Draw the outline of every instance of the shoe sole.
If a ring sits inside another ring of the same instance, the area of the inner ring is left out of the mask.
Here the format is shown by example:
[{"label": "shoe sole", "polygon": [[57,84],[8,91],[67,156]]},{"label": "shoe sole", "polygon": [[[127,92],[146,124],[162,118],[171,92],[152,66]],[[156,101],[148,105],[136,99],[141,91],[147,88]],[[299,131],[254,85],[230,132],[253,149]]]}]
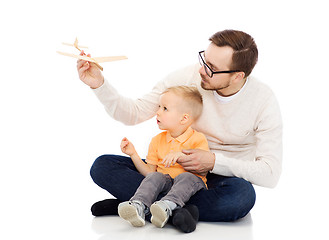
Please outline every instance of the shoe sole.
[{"label": "shoe sole", "polygon": [[129,222],[135,227],[141,227],[145,225],[145,220],[140,217],[135,207],[131,205],[127,205],[119,207],[118,212],[119,216]]},{"label": "shoe sole", "polygon": [[166,211],[165,211],[160,207],[155,204],[156,205],[151,205],[151,206],[150,210],[152,215],[151,220],[152,224],[153,224],[157,227],[162,228],[167,222],[169,217],[168,216]]}]

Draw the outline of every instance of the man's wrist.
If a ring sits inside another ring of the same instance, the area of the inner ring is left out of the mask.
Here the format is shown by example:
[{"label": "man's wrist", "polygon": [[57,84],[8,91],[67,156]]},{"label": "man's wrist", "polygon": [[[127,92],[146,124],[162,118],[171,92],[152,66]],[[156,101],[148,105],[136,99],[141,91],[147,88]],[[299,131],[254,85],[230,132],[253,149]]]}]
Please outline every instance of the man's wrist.
[{"label": "man's wrist", "polygon": [[99,88],[100,87],[104,84],[104,76],[98,83],[92,86],[89,87],[94,90],[95,89]]}]

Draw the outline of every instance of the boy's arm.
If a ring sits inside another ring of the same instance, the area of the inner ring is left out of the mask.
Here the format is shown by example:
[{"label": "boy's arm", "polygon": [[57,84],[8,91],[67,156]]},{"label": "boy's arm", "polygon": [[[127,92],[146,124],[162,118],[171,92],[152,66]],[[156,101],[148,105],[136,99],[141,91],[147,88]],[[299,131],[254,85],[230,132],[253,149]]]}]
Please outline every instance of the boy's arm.
[{"label": "boy's arm", "polygon": [[148,164],[150,163],[145,163],[139,156],[136,151],[136,154],[134,154],[130,156],[135,166],[140,173],[144,176],[146,176],[148,173],[155,172],[157,167],[156,165]]},{"label": "boy's arm", "polygon": [[149,173],[157,171],[156,170],[156,165],[148,164],[143,161],[139,156],[133,145],[127,138],[123,138],[120,146],[123,153],[124,153],[130,156],[137,170],[144,176],[145,176]]}]

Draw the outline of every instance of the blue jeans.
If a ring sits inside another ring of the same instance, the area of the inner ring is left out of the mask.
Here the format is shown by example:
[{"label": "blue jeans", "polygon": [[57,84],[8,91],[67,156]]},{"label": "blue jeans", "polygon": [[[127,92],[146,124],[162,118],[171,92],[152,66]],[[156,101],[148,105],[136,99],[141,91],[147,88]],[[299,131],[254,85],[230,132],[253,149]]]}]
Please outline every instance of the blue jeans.
[{"label": "blue jeans", "polygon": [[[193,204],[197,206],[199,210],[199,220],[204,221],[223,222],[234,221],[247,215],[254,205],[256,197],[254,189],[251,183],[243,179],[235,177],[227,177],[209,173],[207,176],[207,183],[208,189],[203,189],[194,194],[186,204]],[[130,158],[128,157],[116,155],[102,155],[96,159],[90,170],[91,177],[97,185],[106,190],[115,197],[121,201],[128,201],[135,193],[140,184],[145,177],[138,172]],[[160,193],[158,199],[163,198]]]}]

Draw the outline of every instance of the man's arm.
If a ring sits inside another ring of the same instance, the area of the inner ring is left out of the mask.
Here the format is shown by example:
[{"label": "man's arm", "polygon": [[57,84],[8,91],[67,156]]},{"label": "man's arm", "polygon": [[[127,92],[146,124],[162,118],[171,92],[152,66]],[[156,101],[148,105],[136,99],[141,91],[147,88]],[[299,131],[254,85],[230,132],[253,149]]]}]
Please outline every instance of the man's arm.
[{"label": "man's arm", "polygon": [[254,184],[265,187],[274,188],[277,184],[281,175],[282,165],[282,121],[279,107],[274,95],[265,102],[262,110],[257,120],[255,127],[256,147],[255,158],[251,160],[238,159],[225,157],[222,153],[216,153],[216,159],[213,171],[211,172],[226,176],[235,176],[243,178]]},{"label": "man's arm", "polygon": [[154,89],[149,93],[137,99],[132,99],[124,96],[118,93],[118,92],[109,82],[105,80],[104,84],[98,88],[93,90],[95,94],[99,100],[103,105],[107,113],[114,119],[123,123],[127,125],[135,125],[152,118],[155,114],[158,109],[158,105],[159,97],[162,92],[163,87],[160,86]]},{"label": "man's arm", "polygon": [[163,80],[157,83],[154,87],[151,92],[137,99],[132,99],[125,97],[118,93],[116,89],[105,79],[104,83],[99,87],[93,90],[99,100],[104,106],[108,114],[115,119],[127,125],[134,125],[140,123],[149,119],[153,117],[158,109],[158,103],[160,95],[165,89],[172,86],[183,85],[190,85],[198,76],[198,69],[196,65],[194,65],[179,70],[174,72],[169,75]]},{"label": "man's arm", "polygon": [[264,103],[263,109],[259,116],[255,126],[256,148],[254,159],[249,160],[245,159],[230,158],[219,152],[213,153],[197,149],[187,150],[182,151],[187,155],[185,157],[181,157],[177,162],[183,166],[187,170],[195,173],[202,174],[208,171],[219,175],[228,176],[234,176],[242,178],[252,183],[260,186],[272,188],[276,186],[281,175],[282,159],[282,123],[281,116],[278,104],[274,96],[273,96]]}]

